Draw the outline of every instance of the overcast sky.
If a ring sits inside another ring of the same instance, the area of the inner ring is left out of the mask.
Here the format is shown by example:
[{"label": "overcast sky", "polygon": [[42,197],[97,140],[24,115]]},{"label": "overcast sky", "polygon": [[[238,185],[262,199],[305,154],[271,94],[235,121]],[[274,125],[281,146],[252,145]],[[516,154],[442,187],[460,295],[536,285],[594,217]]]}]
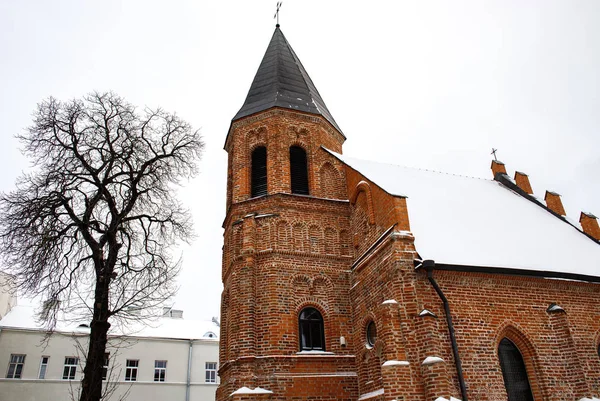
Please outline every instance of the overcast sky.
[{"label": "overcast sky", "polygon": [[[600,215],[600,155],[600,1],[381,1],[375,2],[284,0],[280,20],[282,31],[301,60],[331,112],[348,139],[343,152],[350,156],[491,179],[491,147],[496,148],[511,177],[515,169],[528,173],[536,196],[543,198],[546,188],[561,193],[568,215],[577,220],[582,209]],[[113,90],[137,106],[161,107],[177,113],[202,131],[206,145],[199,176],[180,190],[181,199],[192,209],[198,238],[191,246],[183,246],[184,269],[175,303],[188,318],[206,318],[218,315],[221,289],[222,222],[225,214],[226,152],[222,149],[230,122],[242,104],[274,30],[275,1],[152,1],[148,0],[52,1],[0,1],[0,124],[2,143],[0,150],[0,191],[12,190],[16,176],[29,167],[13,137],[29,125],[36,103],[51,95],[64,101],[93,91]]]}]

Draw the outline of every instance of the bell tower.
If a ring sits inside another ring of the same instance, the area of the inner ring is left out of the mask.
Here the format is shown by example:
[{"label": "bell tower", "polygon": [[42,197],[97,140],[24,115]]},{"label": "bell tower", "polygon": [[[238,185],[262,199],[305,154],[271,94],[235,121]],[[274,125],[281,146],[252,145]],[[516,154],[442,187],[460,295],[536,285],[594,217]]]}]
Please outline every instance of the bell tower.
[{"label": "bell tower", "polygon": [[354,354],[348,345],[352,333],[349,294],[352,245],[350,238],[350,213],[344,168],[342,163],[321,147],[341,153],[345,138],[299,59],[287,41],[278,24],[242,107],[232,120],[225,144],[228,154],[227,197],[222,268],[223,293],[221,309],[220,382],[216,400],[277,399],[357,400],[357,384]]}]

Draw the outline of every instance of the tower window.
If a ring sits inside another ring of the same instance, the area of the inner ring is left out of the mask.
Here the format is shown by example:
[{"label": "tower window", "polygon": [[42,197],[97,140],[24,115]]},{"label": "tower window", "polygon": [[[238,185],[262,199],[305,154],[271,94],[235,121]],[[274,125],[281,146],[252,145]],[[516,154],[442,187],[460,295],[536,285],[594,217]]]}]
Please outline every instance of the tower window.
[{"label": "tower window", "polygon": [[498,352],[504,381],[508,397],[508,401],[533,401],[533,397],[523,357],[518,349],[513,342],[506,338],[500,342]]},{"label": "tower window", "polygon": [[292,146],[290,149],[290,163],[291,185],[291,192],[294,194],[302,194],[307,195],[309,194],[308,173],[306,151],[298,146]]},{"label": "tower window", "polygon": [[300,351],[314,350],[325,351],[324,328],[324,324],[323,319],[320,313],[316,308],[308,307],[301,311],[299,318],[300,344]]},{"label": "tower window", "polygon": [[255,197],[262,196],[267,194],[267,155],[266,148],[261,146],[256,148],[252,153],[251,158],[251,197]]}]

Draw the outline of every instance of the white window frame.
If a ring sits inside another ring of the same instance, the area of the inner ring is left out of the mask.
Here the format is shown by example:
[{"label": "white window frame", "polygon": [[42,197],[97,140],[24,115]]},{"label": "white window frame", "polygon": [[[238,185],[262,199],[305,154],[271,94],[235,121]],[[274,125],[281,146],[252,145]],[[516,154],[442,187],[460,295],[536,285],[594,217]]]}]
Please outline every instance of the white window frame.
[{"label": "white window frame", "polygon": [[103,360],[102,376],[102,380],[104,381],[108,379],[109,369],[110,358],[110,354],[109,352],[105,352]]},{"label": "white window frame", "polygon": [[[167,360],[155,360],[154,375],[154,381],[157,382],[165,382],[166,380]],[[161,378],[161,374],[162,372],[162,376]],[[163,366],[158,366],[161,365]]]},{"label": "white window frame", "polygon": [[79,363],[79,357],[67,356],[65,359],[64,363],[62,379],[65,380],[74,380],[76,379],[78,363]]},{"label": "white window frame", "polygon": [[126,360],[125,381],[137,381],[138,372],[139,364],[139,360],[132,359],[128,359]]},{"label": "white window frame", "polygon": [[217,382],[217,362],[205,362],[205,383],[209,383],[216,384]]},{"label": "white window frame", "polygon": [[[26,355],[27,354],[11,354],[10,356],[9,363],[6,376],[7,379],[21,379],[22,377]],[[13,369],[11,374],[11,366]]]},{"label": "white window frame", "polygon": [[42,356],[40,360],[40,366],[38,374],[38,379],[45,379],[46,377],[48,364],[49,362],[49,356]]}]

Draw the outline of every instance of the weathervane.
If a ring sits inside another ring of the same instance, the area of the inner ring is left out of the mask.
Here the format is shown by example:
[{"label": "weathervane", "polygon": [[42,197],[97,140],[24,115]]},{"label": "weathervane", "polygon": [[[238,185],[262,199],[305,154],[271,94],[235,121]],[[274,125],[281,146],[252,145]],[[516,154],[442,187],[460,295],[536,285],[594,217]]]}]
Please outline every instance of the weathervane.
[{"label": "weathervane", "polygon": [[282,4],[282,3],[280,0],[278,3],[277,1],[276,12],[274,16],[274,20],[276,17],[277,22],[276,27],[278,27],[280,26],[279,21],[279,14],[280,8]]},{"label": "weathervane", "polygon": [[497,161],[497,159],[496,155],[497,149],[493,148],[492,147],[492,151],[493,152],[489,153],[493,155],[495,160]]}]

